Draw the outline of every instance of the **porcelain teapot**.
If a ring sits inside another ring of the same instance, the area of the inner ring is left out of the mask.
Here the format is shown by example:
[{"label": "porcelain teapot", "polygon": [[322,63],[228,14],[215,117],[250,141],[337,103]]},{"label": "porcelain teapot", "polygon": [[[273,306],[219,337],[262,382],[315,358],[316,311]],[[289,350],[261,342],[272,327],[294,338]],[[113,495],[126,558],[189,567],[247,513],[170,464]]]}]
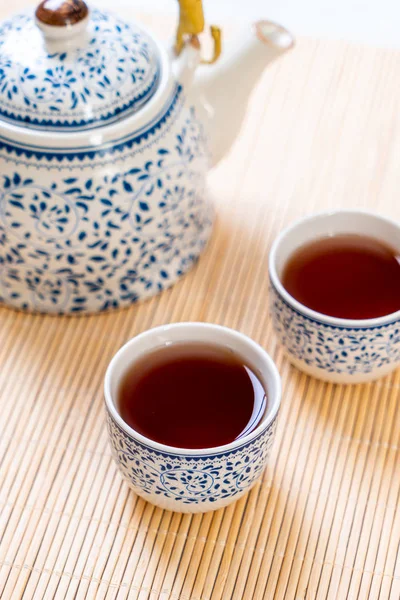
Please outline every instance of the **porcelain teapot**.
[{"label": "porcelain teapot", "polygon": [[58,314],[89,313],[127,306],[157,293],[172,284],[192,266],[207,243],[212,228],[213,212],[206,190],[206,173],[228,150],[240,128],[250,91],[266,65],[293,46],[293,38],[283,27],[260,20],[234,48],[218,59],[222,42],[219,29],[213,26],[214,56],[207,62],[198,37],[205,25],[200,0],[180,0],[180,20],[175,46],[165,48],[143,27],[87,5],[81,0],[44,0],[34,13],[22,13],[0,24],[0,302],[19,309]]}]

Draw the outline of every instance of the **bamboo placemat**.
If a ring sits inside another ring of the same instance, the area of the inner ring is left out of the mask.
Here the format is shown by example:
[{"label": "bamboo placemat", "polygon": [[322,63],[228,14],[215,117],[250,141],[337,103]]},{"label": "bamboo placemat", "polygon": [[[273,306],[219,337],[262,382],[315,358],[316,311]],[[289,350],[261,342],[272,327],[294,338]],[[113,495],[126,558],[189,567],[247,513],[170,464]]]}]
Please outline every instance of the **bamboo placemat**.
[{"label": "bamboo placemat", "polygon": [[[146,303],[121,312],[86,318],[60,318],[29,316],[1,308],[0,385],[1,435],[0,458],[0,596],[5,599],[144,599],[180,600],[255,599],[400,600],[400,401],[400,371],[374,384],[347,387],[323,384],[291,368],[274,339],[268,314],[267,256],[273,238],[290,220],[315,210],[344,206],[370,207],[400,219],[400,53],[334,42],[300,39],[294,51],[266,72],[252,99],[242,134],[230,155],[209,178],[219,217],[212,240],[198,266],[171,290]],[[127,339],[153,325],[184,320],[210,321],[238,328],[262,344],[274,356],[283,379],[283,400],[276,442],[266,473],[249,495],[223,511],[195,516],[166,513],[137,498],[123,482],[112,461],[106,437],[102,400],[102,380],[108,360]],[[160,35],[167,30],[156,16],[146,20]]]}]

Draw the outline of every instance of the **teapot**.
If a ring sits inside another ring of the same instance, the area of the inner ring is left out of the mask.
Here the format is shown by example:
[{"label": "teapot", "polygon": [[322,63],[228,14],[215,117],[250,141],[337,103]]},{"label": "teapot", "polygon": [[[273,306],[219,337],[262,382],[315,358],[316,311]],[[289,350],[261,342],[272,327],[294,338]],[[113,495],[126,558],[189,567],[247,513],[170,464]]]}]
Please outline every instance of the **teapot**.
[{"label": "teapot", "polygon": [[283,27],[267,21],[259,21],[234,47],[220,58],[221,32],[216,26],[211,28],[215,52],[210,59],[204,58],[198,35],[205,29],[202,5],[200,0],[180,0],[180,20],[174,48],[166,48],[145,28],[93,7],[89,9],[83,0],[44,0],[35,11],[16,15],[0,24],[0,301],[8,306],[29,311],[60,314],[83,314],[124,307],[163,291],[189,270],[204,249],[213,227],[213,210],[207,194],[206,173],[227,153],[241,126],[249,94],[265,66],[293,46],[293,38]]}]

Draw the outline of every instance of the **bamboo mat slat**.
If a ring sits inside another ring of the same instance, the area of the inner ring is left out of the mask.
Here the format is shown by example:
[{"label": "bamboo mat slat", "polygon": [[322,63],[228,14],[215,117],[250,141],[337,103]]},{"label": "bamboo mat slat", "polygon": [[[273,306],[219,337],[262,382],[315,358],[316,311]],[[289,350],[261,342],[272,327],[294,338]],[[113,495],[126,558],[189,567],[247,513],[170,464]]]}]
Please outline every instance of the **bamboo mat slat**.
[{"label": "bamboo mat slat", "polygon": [[[252,97],[242,133],[229,155],[210,176],[210,191],[217,209],[217,222],[212,239],[197,267],[172,289],[144,304],[113,314],[69,319],[25,315],[0,308],[1,335],[0,362],[0,598],[8,599],[197,600],[400,600],[400,371],[372,384],[346,387],[318,382],[290,367],[274,337],[268,313],[267,257],[273,239],[286,223],[309,212],[337,207],[369,207],[400,220],[400,52],[332,41],[300,39],[292,53],[266,72]],[[248,495],[227,509],[203,515],[180,515],[159,510],[136,497],[123,482],[112,461],[106,435],[102,402],[102,381],[107,364],[117,349],[129,338],[153,325],[188,320],[215,322],[239,329],[261,343],[275,358],[283,380],[283,400],[277,436],[268,467],[261,480]],[[153,14],[141,19],[164,39],[174,26]],[[19,0],[13,3],[13,11],[29,3]],[[1,4],[0,17],[12,8]],[[236,33],[233,23],[226,36]]]}]

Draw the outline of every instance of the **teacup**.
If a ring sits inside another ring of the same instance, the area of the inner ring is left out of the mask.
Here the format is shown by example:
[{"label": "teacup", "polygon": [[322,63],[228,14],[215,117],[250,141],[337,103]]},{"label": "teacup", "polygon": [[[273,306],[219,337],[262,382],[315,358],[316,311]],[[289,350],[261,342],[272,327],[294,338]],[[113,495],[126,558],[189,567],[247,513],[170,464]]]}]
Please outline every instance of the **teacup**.
[{"label": "teacup", "polygon": [[[263,348],[246,336],[228,328],[206,323],[181,323],[162,326],[147,331],[130,340],[116,353],[106,372],[104,390],[108,429],[113,455],[122,474],[135,492],[146,500],[162,508],[179,512],[193,513],[219,509],[238,499],[248,491],[260,476],[266,464],[275,433],[276,421],[281,399],[281,388],[280,377],[274,362]],[[117,398],[119,385],[127,370],[141,357],[156,348],[179,342],[195,342],[219,345],[230,349],[241,357],[256,370],[267,392],[267,410],[259,425],[249,434],[223,446],[204,449],[184,449],[163,445],[141,435],[124,422],[119,413]]]},{"label": "teacup", "polygon": [[295,223],[280,233],[273,245],[269,256],[270,293],[270,308],[276,333],[292,364],[308,374],[323,380],[340,383],[360,383],[376,379],[395,369],[400,363],[400,310],[384,317],[359,320],[342,319],[328,316],[317,312],[303,305],[293,298],[283,286],[281,280],[282,272],[287,261],[297,248],[319,237],[340,234],[362,234],[379,240],[400,252],[400,226],[394,221],[370,212],[358,210],[339,210],[309,216]]}]

